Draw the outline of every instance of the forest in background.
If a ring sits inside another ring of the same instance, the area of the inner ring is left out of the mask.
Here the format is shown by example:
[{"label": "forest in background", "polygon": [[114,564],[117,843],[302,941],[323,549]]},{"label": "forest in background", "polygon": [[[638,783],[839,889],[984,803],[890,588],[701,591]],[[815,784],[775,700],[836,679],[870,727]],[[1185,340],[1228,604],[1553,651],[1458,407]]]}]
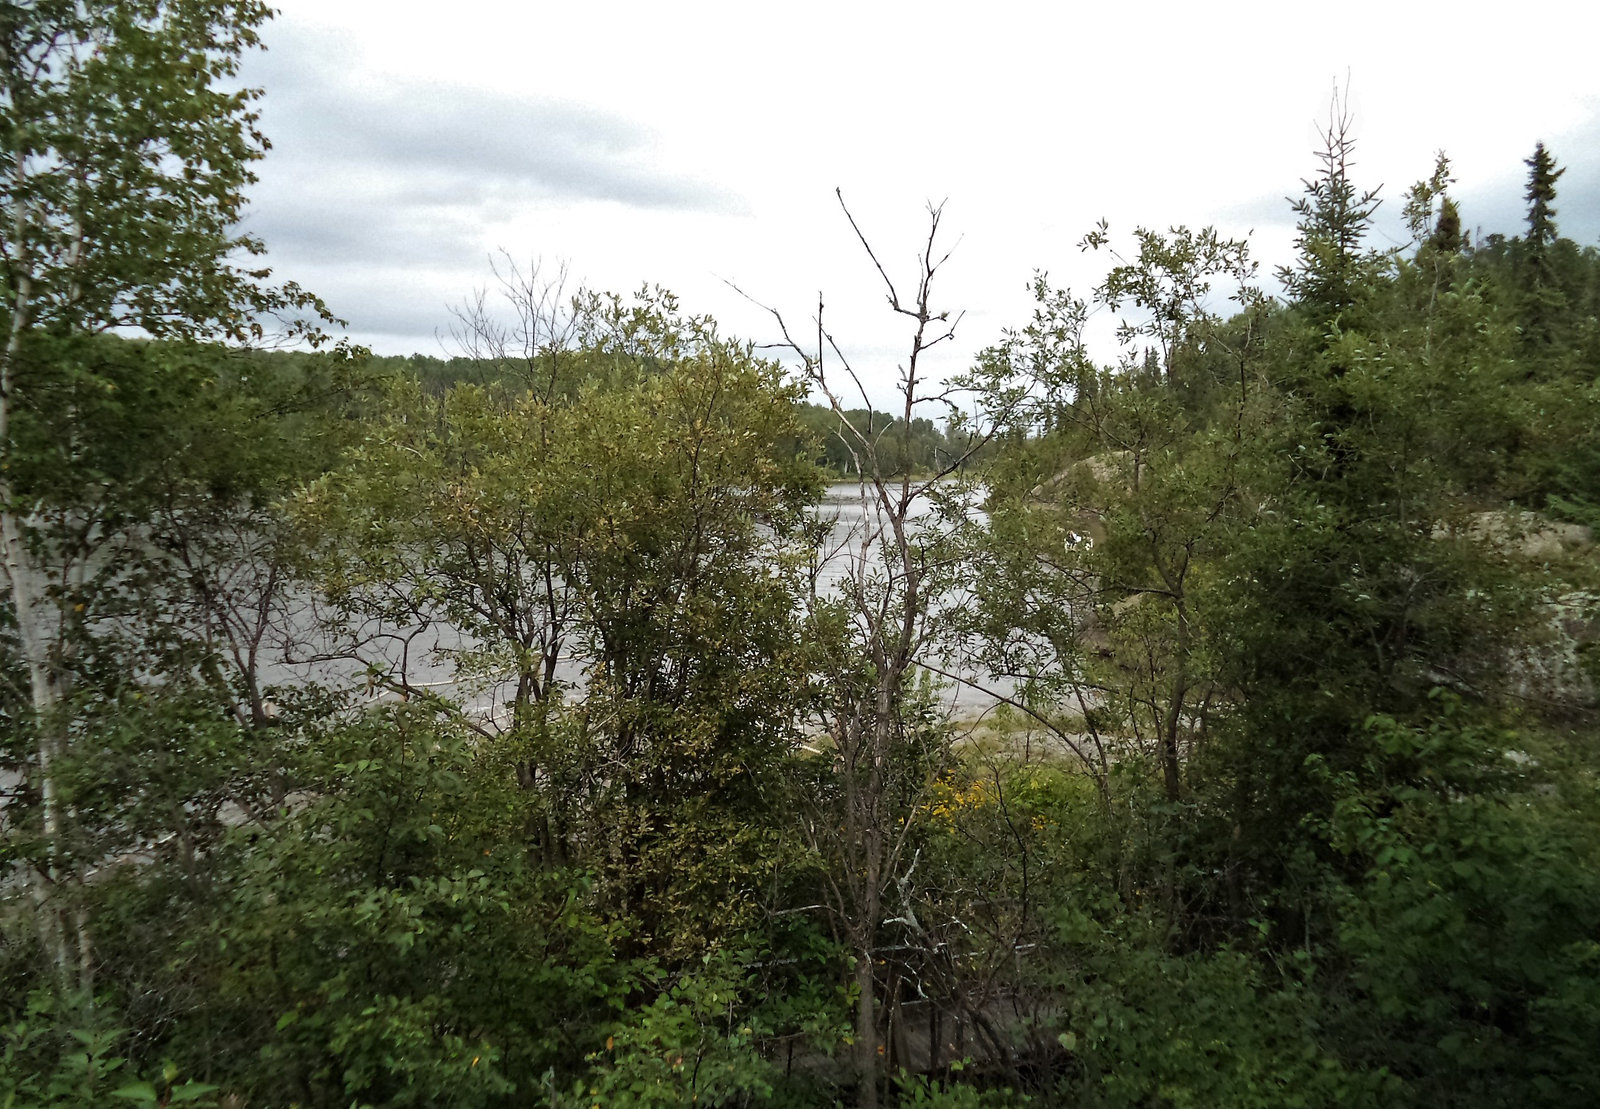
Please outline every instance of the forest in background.
[{"label": "forest in background", "polygon": [[[920,478],[936,474],[954,462],[971,462],[972,446],[949,422],[941,429],[931,417],[914,414],[909,433],[895,427],[896,415],[866,407],[843,407],[837,413],[827,405],[804,400],[797,402],[798,427],[773,447],[804,456],[820,468],[826,478],[842,480],[862,477],[862,454],[854,445],[851,427],[877,440],[882,472],[895,476],[905,471]],[[477,353],[444,358],[419,354],[408,356],[368,356],[366,363],[372,374],[413,377],[427,394],[443,394],[458,386],[470,384],[496,388],[514,385],[521,370],[509,364],[504,352],[493,354],[474,338],[461,344]],[[585,381],[584,372],[570,375],[570,388]],[[540,290],[553,291],[561,282],[547,280]],[[479,318],[478,325],[489,324],[487,319]],[[537,283],[537,274],[528,275]]]},{"label": "forest in background", "polygon": [[[1412,242],[1392,251],[1367,242],[1379,198],[1352,178],[1353,126],[1336,102],[1300,199],[1295,257],[1266,296],[1247,243],[1188,228],[1087,231],[1106,277],[1082,296],[1036,279],[1036,310],[951,382],[924,376],[959,314],[937,299],[945,252],[938,210],[909,283],[878,268],[907,338],[896,412],[857,408],[859,376],[816,321],[772,316],[788,368],[656,289],[618,297],[507,269],[507,318],[478,301],[462,309],[460,360],[387,359],[326,339],[339,325],[306,290],[271,283],[235,222],[264,146],[249,91],[225,91],[267,8],[150,3],[14,5],[0,14],[4,245],[0,260],[0,543],[0,1106],[292,1106],[1567,1106],[1600,1100],[1600,798],[1596,792],[1600,614],[1600,252],[1559,235],[1559,162],[1541,143],[1526,161],[1527,222],[1516,236],[1466,237],[1445,158],[1399,199]],[[836,583],[819,586],[821,489],[844,474],[861,490],[861,528]],[[993,710],[953,719],[939,693],[955,665],[992,688]],[[1095,358],[1082,336],[1093,310],[1122,319],[1118,359]],[[316,349],[263,352],[274,319]],[[840,203],[872,266],[874,242]]]}]

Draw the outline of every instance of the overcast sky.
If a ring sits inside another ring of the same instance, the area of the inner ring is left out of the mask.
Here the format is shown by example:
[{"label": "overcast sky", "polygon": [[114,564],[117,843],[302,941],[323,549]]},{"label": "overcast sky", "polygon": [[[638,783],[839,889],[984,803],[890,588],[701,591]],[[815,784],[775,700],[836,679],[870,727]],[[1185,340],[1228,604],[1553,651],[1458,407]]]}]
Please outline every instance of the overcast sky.
[{"label": "overcast sky", "polygon": [[277,275],[313,289],[349,322],[349,336],[381,353],[451,354],[449,309],[492,281],[489,257],[502,249],[522,263],[567,264],[576,281],[619,292],[659,283],[739,336],[774,339],[771,320],[730,288],[730,282],[808,328],[821,290],[830,328],[886,395],[905,339],[833,195],[839,186],[892,275],[910,284],[930,202],[943,202],[946,242],[955,249],[935,298],[940,306],[967,313],[941,367],[952,371],[1029,314],[1027,284],[1034,269],[1087,293],[1106,263],[1075,244],[1102,217],[1115,233],[1180,224],[1251,236],[1264,272],[1288,259],[1294,226],[1287,200],[1315,170],[1313,152],[1335,82],[1348,83],[1356,127],[1358,184],[1382,187],[1391,235],[1406,186],[1429,173],[1436,149],[1451,155],[1465,225],[1485,231],[1519,232],[1525,157],[1542,138],[1567,168],[1556,206],[1561,231],[1585,244],[1600,242],[1600,77],[1593,61],[1600,21],[1589,4],[1127,4],[741,3],[534,4],[507,0],[277,0],[281,10],[244,77],[264,89],[263,126],[272,141],[246,226],[266,240]]}]

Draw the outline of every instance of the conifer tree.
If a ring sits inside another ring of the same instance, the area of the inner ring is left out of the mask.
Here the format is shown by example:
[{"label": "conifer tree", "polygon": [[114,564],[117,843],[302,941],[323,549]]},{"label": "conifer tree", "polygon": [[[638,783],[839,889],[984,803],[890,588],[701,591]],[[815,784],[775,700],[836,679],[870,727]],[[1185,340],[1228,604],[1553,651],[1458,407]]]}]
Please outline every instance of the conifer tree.
[{"label": "conifer tree", "polygon": [[1346,105],[1336,93],[1326,130],[1322,134],[1324,148],[1316,153],[1323,170],[1316,179],[1305,181],[1305,194],[1291,203],[1298,218],[1296,247],[1299,257],[1296,265],[1280,269],[1279,276],[1290,298],[1319,328],[1335,323],[1357,304],[1370,274],[1367,264],[1370,256],[1360,248],[1379,203],[1377,190],[1357,191],[1350,175],[1354,150],[1353,120]]},{"label": "conifer tree", "polygon": [[1460,216],[1456,204],[1448,196],[1443,198],[1438,218],[1432,235],[1428,241],[1437,250],[1443,253],[1456,254],[1461,252],[1463,245],[1463,234]]},{"label": "conifer tree", "polygon": [[1529,205],[1527,218],[1528,228],[1526,239],[1530,258],[1543,260],[1549,247],[1556,241],[1557,235],[1553,202],[1556,196],[1556,182],[1565,172],[1565,168],[1557,168],[1554,158],[1541,141],[1537,143],[1534,153],[1523,163],[1530,168],[1525,198]]},{"label": "conifer tree", "polygon": [[1554,339],[1555,322],[1565,305],[1565,298],[1558,285],[1554,260],[1554,247],[1558,240],[1553,202],[1556,196],[1556,183],[1566,169],[1557,167],[1553,156],[1540,141],[1533,154],[1523,163],[1530,168],[1525,196],[1528,203],[1528,230],[1524,240],[1524,268],[1522,280],[1524,298],[1523,319],[1523,336],[1526,345],[1534,351],[1547,347]]}]

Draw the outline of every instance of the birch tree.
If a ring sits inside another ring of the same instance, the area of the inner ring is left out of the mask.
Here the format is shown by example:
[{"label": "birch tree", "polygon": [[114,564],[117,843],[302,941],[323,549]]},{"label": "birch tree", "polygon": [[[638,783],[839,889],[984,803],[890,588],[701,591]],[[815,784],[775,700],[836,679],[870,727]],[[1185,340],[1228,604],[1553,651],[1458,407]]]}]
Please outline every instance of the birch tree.
[{"label": "birch tree", "polygon": [[[81,595],[111,535],[90,505],[63,506],[16,480],[25,447],[18,429],[34,410],[38,383],[66,372],[85,392],[109,388],[97,369],[97,335],[129,330],[161,340],[262,339],[274,316],[327,315],[320,303],[293,285],[274,287],[255,258],[265,246],[234,229],[267,141],[257,128],[256,90],[231,87],[242,53],[255,46],[272,9],[256,0],[41,0],[0,8],[0,415],[0,546],[36,732],[43,851],[34,883],[46,947],[65,985],[74,960],[67,933],[76,932],[79,984],[87,985],[92,953],[84,920],[69,928],[54,895],[66,882],[58,852],[63,813],[52,768],[68,742],[60,711],[71,692],[75,633],[91,618]],[[74,443],[56,444],[70,466]],[[57,425],[76,435],[70,411]]]}]

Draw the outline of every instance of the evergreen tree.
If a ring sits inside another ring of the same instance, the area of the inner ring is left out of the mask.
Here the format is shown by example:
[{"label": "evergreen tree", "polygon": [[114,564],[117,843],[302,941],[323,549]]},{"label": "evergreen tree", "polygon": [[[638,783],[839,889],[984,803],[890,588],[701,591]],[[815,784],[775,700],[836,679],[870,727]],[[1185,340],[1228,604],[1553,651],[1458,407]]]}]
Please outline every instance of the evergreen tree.
[{"label": "evergreen tree", "polygon": [[1377,190],[1358,191],[1350,178],[1354,148],[1352,120],[1347,107],[1336,97],[1317,157],[1322,164],[1321,176],[1305,182],[1305,194],[1291,203],[1298,218],[1296,246],[1299,258],[1297,264],[1278,271],[1289,297],[1321,328],[1335,323],[1357,303],[1369,276],[1370,254],[1360,248],[1379,203]]},{"label": "evergreen tree", "polygon": [[1522,284],[1524,345],[1534,356],[1549,347],[1554,340],[1557,321],[1566,305],[1566,298],[1558,280],[1555,260],[1558,237],[1555,221],[1556,182],[1566,170],[1556,167],[1555,159],[1540,141],[1532,156],[1524,161],[1530,171],[1525,196],[1528,202],[1528,230],[1524,240]]},{"label": "evergreen tree", "polygon": [[1530,258],[1543,258],[1548,248],[1556,241],[1557,235],[1555,223],[1556,209],[1552,206],[1556,195],[1556,182],[1565,172],[1565,168],[1557,168],[1554,158],[1541,141],[1537,143],[1534,153],[1523,163],[1529,167],[1529,175],[1525,198],[1529,204],[1527,219],[1528,231],[1526,238]]},{"label": "evergreen tree", "polygon": [[1452,199],[1445,197],[1442,201],[1439,216],[1432,235],[1429,240],[1430,244],[1441,253],[1459,254],[1463,246],[1463,234],[1460,216],[1457,207]]}]

